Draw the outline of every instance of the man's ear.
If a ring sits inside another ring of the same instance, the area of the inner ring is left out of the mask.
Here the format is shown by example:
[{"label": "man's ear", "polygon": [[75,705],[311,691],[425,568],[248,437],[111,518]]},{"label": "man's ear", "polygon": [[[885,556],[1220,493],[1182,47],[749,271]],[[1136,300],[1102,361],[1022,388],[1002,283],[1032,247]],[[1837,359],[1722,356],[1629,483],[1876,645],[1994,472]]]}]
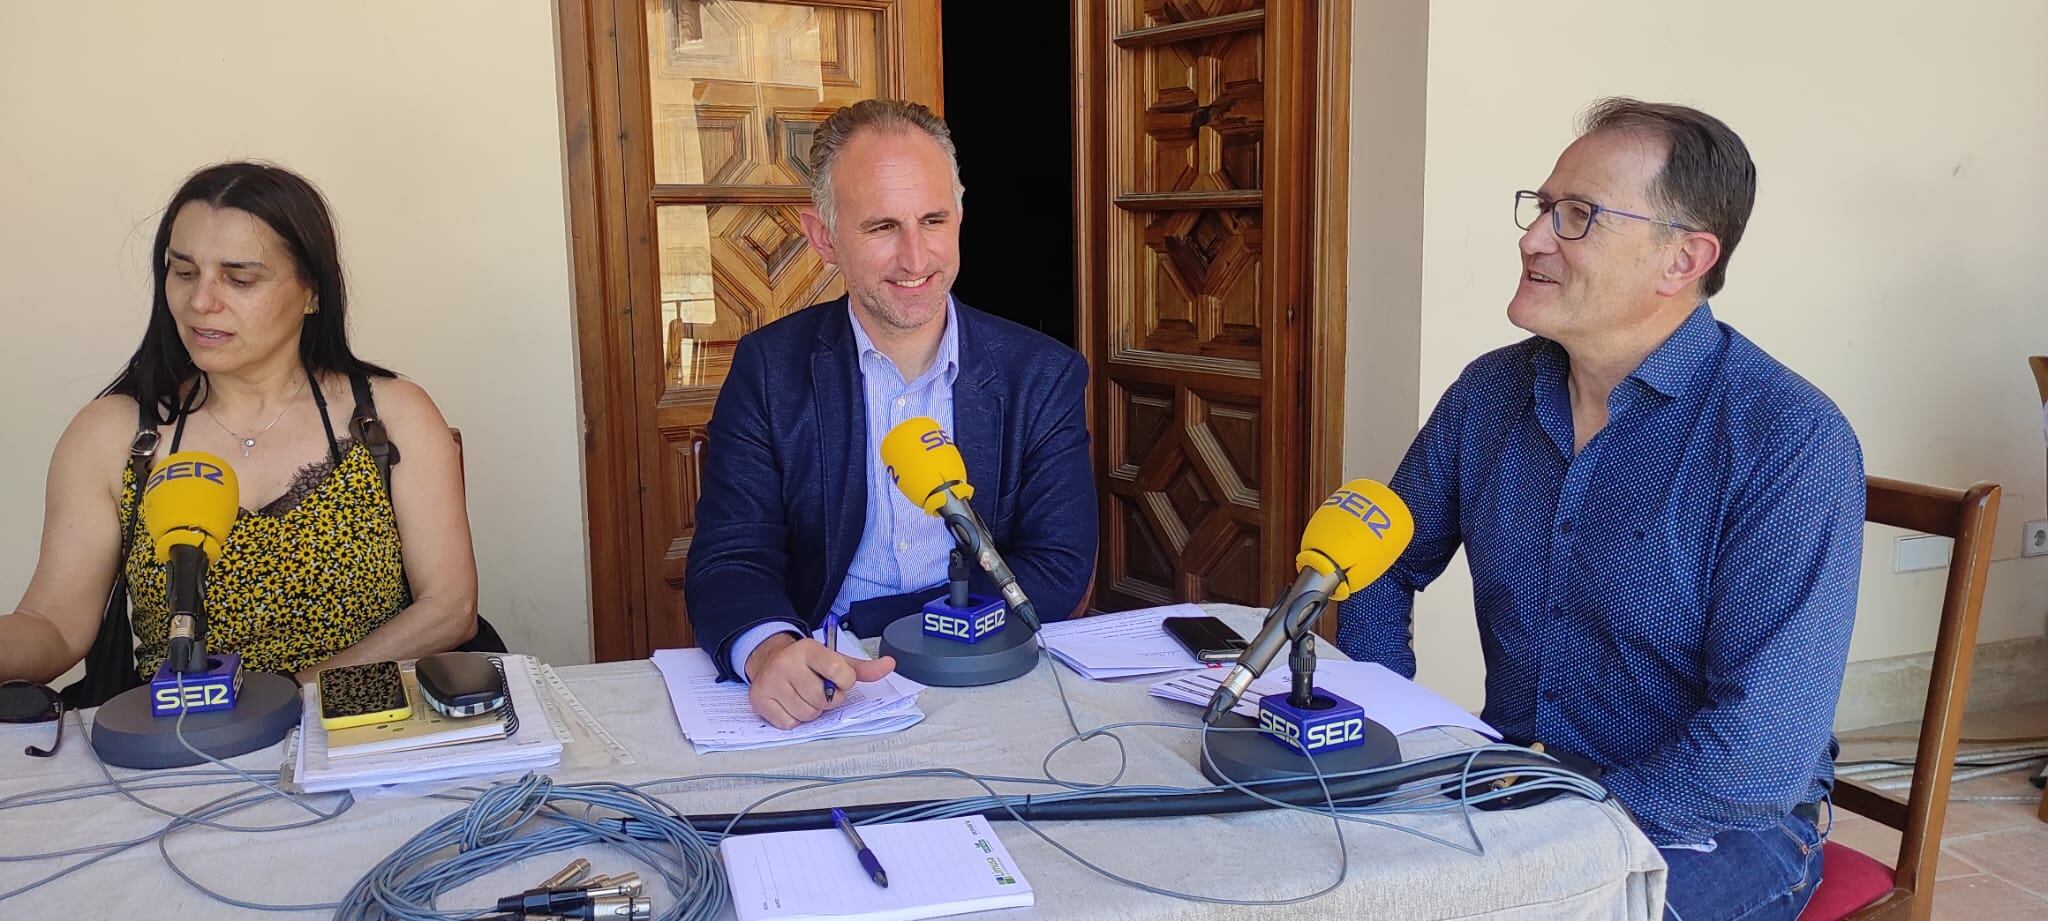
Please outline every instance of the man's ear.
[{"label": "man's ear", "polygon": [[1719,262],[1721,254],[1721,243],[1712,233],[1688,231],[1669,250],[1657,289],[1657,294],[1667,297],[1676,296],[1693,286]]},{"label": "man's ear", "polygon": [[803,232],[813,249],[817,251],[823,262],[829,265],[837,265],[837,258],[831,231],[815,210],[806,208],[800,214],[800,220]]}]

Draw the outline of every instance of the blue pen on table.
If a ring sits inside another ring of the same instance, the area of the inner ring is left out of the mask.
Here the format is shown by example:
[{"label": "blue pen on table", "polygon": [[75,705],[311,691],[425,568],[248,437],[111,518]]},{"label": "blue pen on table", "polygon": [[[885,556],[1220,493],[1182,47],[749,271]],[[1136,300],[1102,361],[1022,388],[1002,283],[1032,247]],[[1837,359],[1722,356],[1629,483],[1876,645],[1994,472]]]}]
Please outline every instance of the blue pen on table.
[{"label": "blue pen on table", "polygon": [[[824,622],[823,628],[824,644],[827,649],[837,652],[838,638],[840,626],[838,614],[828,614]],[[834,698],[837,690],[836,685],[829,678],[824,680],[824,691],[825,697],[828,702]]]},{"label": "blue pen on table", "polygon": [[871,849],[867,847],[842,809],[834,807],[832,813],[834,823],[846,836],[856,851],[859,862],[876,884],[884,888],[889,887],[887,876]]}]

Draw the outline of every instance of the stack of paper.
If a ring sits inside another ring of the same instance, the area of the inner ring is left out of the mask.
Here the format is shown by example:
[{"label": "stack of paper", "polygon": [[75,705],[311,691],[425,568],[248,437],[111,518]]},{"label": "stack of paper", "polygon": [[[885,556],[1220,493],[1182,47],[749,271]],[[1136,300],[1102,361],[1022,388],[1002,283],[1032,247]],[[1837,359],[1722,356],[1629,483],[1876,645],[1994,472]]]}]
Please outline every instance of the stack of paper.
[{"label": "stack of paper", "polygon": [[304,697],[301,727],[288,755],[293,783],[303,792],[322,792],[397,784],[430,782],[552,767],[560,762],[563,747],[549,723],[532,677],[530,656],[500,655],[507,679],[508,703],[518,717],[519,728],[510,736],[420,749],[335,758],[329,753],[329,735],[320,722],[317,693],[310,687]]},{"label": "stack of paper", "polygon": [[1053,656],[1087,678],[1096,680],[1209,667],[1196,659],[1162,627],[1166,617],[1200,617],[1206,614],[1198,607],[1187,603],[1068,620],[1043,625],[1040,636]]},{"label": "stack of paper", "polygon": [[861,826],[858,832],[888,876],[889,887],[877,886],[863,870],[848,839],[836,828],[727,837],[719,847],[737,917],[742,921],[827,918],[855,921],[900,921],[1034,905],[1034,891],[983,816],[968,816],[959,818]]},{"label": "stack of paper", "polygon": [[[788,730],[778,729],[756,715],[748,698],[748,685],[736,682],[718,682],[715,664],[702,648],[657,650],[651,658],[662,674],[683,733],[699,754],[775,747],[820,739],[884,734],[908,728],[925,718],[915,700],[923,686],[893,673],[882,680],[839,689],[841,703],[818,718]],[[841,652],[865,659],[865,655],[842,633]]]},{"label": "stack of paper", "polygon": [[[1366,716],[1397,735],[1423,728],[1452,726],[1463,727],[1498,740],[1500,733],[1481,719],[1376,663],[1322,660],[1316,664],[1314,685],[1320,690],[1346,698],[1364,709]],[[1151,685],[1151,695],[1206,707],[1225,674],[1221,671],[1179,675]],[[1268,672],[1252,683],[1232,712],[1256,719],[1259,700],[1266,694],[1289,694],[1292,674],[1285,661],[1276,661]]]}]

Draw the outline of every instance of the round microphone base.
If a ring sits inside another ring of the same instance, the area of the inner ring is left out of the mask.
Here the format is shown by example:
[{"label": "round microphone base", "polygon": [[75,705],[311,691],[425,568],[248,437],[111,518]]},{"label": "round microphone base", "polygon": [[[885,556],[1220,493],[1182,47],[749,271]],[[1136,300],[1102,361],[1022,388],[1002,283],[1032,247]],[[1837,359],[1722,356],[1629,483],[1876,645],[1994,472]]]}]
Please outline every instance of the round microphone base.
[{"label": "round microphone base", "polygon": [[[269,673],[245,673],[233,709],[185,715],[182,730],[184,740],[200,751],[222,760],[275,745],[299,722],[302,711],[298,685],[286,677]],[[147,684],[121,693],[95,711],[90,744],[104,763],[125,768],[156,769],[183,767],[206,761],[178,742],[176,717],[158,717],[151,715],[151,688]]]},{"label": "round microphone base", "polygon": [[[1275,741],[1264,732],[1229,732],[1207,733],[1208,758],[1203,760],[1198,748],[1197,755],[1202,772],[1212,783],[1225,784],[1227,779],[1242,784],[1264,781],[1313,779],[1318,771],[1324,776],[1372,769],[1398,763],[1402,759],[1396,737],[1379,722],[1364,720],[1364,744],[1315,755],[1313,767],[1308,757]],[[1228,712],[1213,725],[1220,729],[1257,728],[1256,720]]]},{"label": "round microphone base", "polygon": [[1015,678],[1034,670],[1038,660],[1038,648],[1031,630],[1014,628],[1005,629],[971,644],[930,636],[923,632],[922,614],[911,614],[898,619],[884,627],[880,651],[896,659],[896,672],[911,680],[929,686],[958,687],[990,685]]}]

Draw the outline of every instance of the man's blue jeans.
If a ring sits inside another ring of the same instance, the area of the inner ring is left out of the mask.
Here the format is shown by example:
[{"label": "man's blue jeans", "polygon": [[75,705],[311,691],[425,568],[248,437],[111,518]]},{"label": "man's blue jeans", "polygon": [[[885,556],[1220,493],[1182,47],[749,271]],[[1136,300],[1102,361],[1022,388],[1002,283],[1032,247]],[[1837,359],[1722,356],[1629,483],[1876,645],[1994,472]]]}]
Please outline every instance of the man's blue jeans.
[{"label": "man's blue jeans", "polygon": [[1715,849],[1707,852],[1676,848],[1659,849],[1668,866],[1665,918],[1684,921],[1795,921],[1822,878],[1822,835],[1807,815],[1795,814],[1776,826],[1754,831],[1731,830],[1714,837]]}]

